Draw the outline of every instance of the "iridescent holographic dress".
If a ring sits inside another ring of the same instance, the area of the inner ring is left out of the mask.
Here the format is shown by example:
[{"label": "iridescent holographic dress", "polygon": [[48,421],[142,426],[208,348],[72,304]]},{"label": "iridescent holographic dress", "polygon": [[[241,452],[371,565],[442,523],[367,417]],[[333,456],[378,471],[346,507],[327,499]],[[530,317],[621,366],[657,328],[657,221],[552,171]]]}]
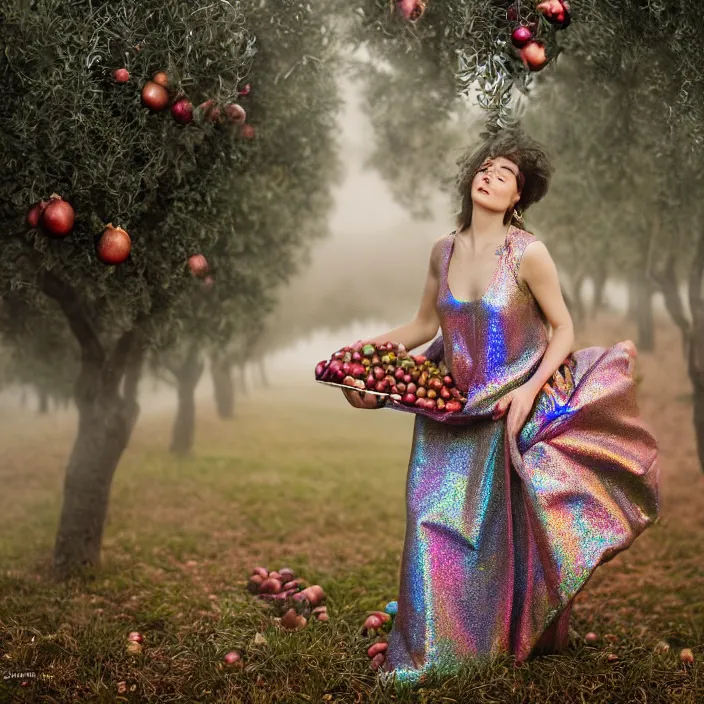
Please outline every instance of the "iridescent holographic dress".
[{"label": "iridescent holographic dress", "polygon": [[517,276],[522,253],[534,235],[511,226],[491,282],[481,299],[470,301],[455,300],[447,285],[447,271],[454,244],[454,232],[443,241],[437,302],[442,334],[423,353],[438,363],[443,357],[461,391],[467,391],[467,404],[460,413],[447,416],[394,403],[387,408],[416,414],[407,481],[407,525],[401,565],[398,609],[383,667],[399,681],[414,681],[432,666],[450,672],[464,661],[500,653],[513,653],[517,664],[540,652],[558,652],[566,647],[569,616],[573,598],[584,587],[595,568],[629,546],[657,517],[659,509],[658,443],[639,416],[635,382],[628,371],[629,354],[619,343],[609,348],[591,347],[571,352],[540,393],[517,439],[506,433],[506,415],[495,421],[490,417],[498,399],[533,376],[549,343],[549,324],[528,287]]}]

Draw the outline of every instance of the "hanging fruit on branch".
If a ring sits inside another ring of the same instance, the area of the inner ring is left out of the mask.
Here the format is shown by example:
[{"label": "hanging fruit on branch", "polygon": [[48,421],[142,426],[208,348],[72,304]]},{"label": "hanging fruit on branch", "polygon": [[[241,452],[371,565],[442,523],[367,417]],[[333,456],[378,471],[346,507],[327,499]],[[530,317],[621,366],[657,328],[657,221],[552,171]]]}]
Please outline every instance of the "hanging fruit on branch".
[{"label": "hanging fruit on branch", "polygon": [[167,89],[169,83],[168,76],[165,72],[157,72],[153,77],[152,81],[157,84]]},{"label": "hanging fruit on branch", "polygon": [[416,22],[423,15],[426,9],[426,5],[425,0],[397,0],[397,9],[406,21]]},{"label": "hanging fruit on branch", "polygon": [[49,201],[44,201],[42,200],[31,207],[27,213],[26,220],[27,225],[31,228],[37,228],[39,225],[41,216]]},{"label": "hanging fruit on branch", "polygon": [[251,86],[248,82],[242,89],[238,91],[238,95],[241,96],[246,96],[250,94],[251,90]]},{"label": "hanging fruit on branch", "polygon": [[106,227],[97,245],[97,255],[102,262],[109,265],[114,265],[122,263],[127,259],[130,253],[132,244],[129,234],[121,228],[115,227],[110,223]]},{"label": "hanging fruit on branch", "polygon": [[126,68],[115,69],[112,73],[112,77],[116,83],[121,84],[127,83],[129,81],[130,75]]},{"label": "hanging fruit on branch", "polygon": [[166,88],[152,81],[148,81],[144,86],[142,90],[142,103],[148,108],[153,111],[160,111],[167,107],[169,100],[169,96]]},{"label": "hanging fruit on branch", "polygon": [[545,0],[537,5],[536,10],[542,13],[551,24],[555,25],[556,29],[561,30],[566,29],[569,25],[571,21],[570,7],[566,0]]},{"label": "hanging fruit on branch", "polygon": [[235,124],[243,124],[246,119],[246,111],[240,105],[235,103],[232,103],[225,106],[225,112],[229,119]]},{"label": "hanging fruit on branch", "polygon": [[533,34],[527,26],[519,26],[514,29],[511,36],[511,41],[514,46],[518,48],[522,48],[533,39]]},{"label": "hanging fruit on branch", "polygon": [[181,124],[190,124],[193,119],[193,108],[191,102],[185,98],[180,98],[174,102],[171,108],[171,113],[175,121]]},{"label": "hanging fruit on branch", "polygon": [[200,277],[207,273],[208,269],[208,262],[204,255],[200,254],[194,254],[188,258],[188,266],[190,271],[193,276]]},{"label": "hanging fruit on branch", "polygon": [[40,214],[39,222],[43,231],[50,236],[55,237],[63,237],[69,234],[73,230],[75,213],[72,206],[59,195],[55,193],[50,196],[50,200],[43,209]]},{"label": "hanging fruit on branch", "polygon": [[534,41],[529,41],[524,47],[520,49],[520,57],[524,64],[530,71],[537,72],[543,69],[549,62],[546,51],[545,46],[542,42]]},{"label": "hanging fruit on branch", "polygon": [[255,138],[255,130],[254,126],[248,123],[246,123],[241,126],[240,131],[240,135],[245,139],[251,140]]}]

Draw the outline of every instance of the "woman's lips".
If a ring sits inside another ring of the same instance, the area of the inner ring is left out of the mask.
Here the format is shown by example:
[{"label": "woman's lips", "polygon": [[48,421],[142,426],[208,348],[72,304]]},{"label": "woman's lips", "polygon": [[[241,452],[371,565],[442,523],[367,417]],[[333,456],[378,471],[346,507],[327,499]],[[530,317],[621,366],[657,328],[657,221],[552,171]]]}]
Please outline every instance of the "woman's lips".
[{"label": "woman's lips", "polygon": [[489,192],[483,187],[479,187],[478,190],[479,192],[483,192],[487,194],[488,196]]}]

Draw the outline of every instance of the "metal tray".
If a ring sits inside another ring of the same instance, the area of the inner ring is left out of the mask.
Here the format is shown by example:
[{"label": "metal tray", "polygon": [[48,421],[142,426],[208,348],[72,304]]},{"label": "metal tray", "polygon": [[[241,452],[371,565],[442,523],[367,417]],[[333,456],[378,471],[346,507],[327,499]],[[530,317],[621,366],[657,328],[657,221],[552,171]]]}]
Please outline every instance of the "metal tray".
[{"label": "metal tray", "polygon": [[390,397],[392,393],[388,392],[379,392],[367,389],[358,389],[360,388],[345,385],[334,382],[325,381],[321,380],[316,380],[317,383],[319,383],[349,390],[354,390],[378,396],[385,397]]}]

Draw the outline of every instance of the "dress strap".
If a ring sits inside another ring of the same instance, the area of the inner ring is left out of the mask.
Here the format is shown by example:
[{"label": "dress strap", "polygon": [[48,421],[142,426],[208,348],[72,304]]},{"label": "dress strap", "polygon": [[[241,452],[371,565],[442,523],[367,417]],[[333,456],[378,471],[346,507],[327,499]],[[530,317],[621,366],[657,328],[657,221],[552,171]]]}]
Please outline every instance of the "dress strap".
[{"label": "dress strap", "polygon": [[527,290],[527,285],[521,281],[519,273],[521,262],[526,246],[537,239],[533,234],[521,229],[512,229],[508,242],[509,250],[507,260],[507,264],[512,273],[517,285],[523,291]]}]

